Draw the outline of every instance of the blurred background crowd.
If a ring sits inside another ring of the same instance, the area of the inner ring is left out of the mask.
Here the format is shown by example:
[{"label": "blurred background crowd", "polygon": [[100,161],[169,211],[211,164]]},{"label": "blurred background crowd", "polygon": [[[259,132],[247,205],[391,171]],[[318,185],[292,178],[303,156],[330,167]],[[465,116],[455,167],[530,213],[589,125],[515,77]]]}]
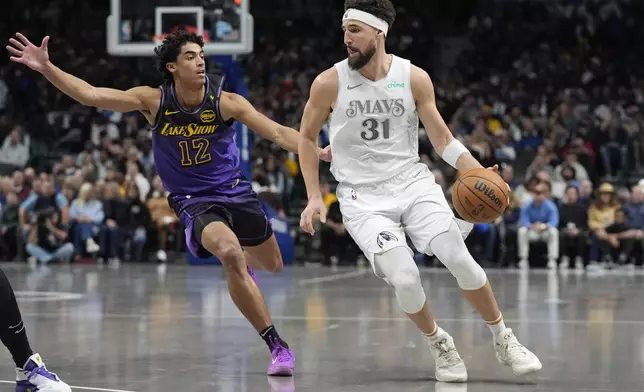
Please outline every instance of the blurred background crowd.
[{"label": "blurred background crowd", "polygon": [[[409,8],[401,7],[387,43],[389,51],[410,59],[433,76],[439,109],[452,131],[486,166],[499,165],[504,178],[513,190],[511,206],[496,223],[476,226],[468,241],[472,252],[484,266],[596,269],[621,267],[634,268],[641,263],[644,238],[644,72],[642,68],[644,30],[635,21],[644,17],[644,2],[624,0],[462,1],[448,5],[422,4]],[[184,256],[183,230],[167,203],[165,190],[155,172],[150,132],[141,114],[104,112],[76,104],[47,83],[44,78],[0,56],[0,162],[0,259],[34,263],[65,262],[177,261]],[[255,51],[241,60],[249,83],[249,100],[266,115],[297,130],[312,79],[320,72],[345,57],[340,26],[341,6],[330,12],[320,2],[283,0],[275,4],[252,3],[255,20]],[[93,84],[118,88],[161,83],[150,58],[118,58],[106,54],[104,25],[110,6],[70,0],[53,0],[47,4],[26,0],[5,9],[13,23],[34,40],[54,31],[49,47],[53,63]],[[326,173],[322,187],[330,211],[327,223],[313,239],[299,231],[297,222],[307,199],[296,157],[265,141],[257,141],[253,151],[253,187],[286,223],[295,242],[297,261],[352,264],[361,262],[360,253],[343,227],[332,178]],[[436,156],[422,128],[419,133],[421,160],[430,167],[449,199],[455,172]],[[8,37],[15,32],[0,24],[0,36]],[[437,262],[419,254],[417,262],[433,265]],[[319,145],[328,143],[324,128]]]}]

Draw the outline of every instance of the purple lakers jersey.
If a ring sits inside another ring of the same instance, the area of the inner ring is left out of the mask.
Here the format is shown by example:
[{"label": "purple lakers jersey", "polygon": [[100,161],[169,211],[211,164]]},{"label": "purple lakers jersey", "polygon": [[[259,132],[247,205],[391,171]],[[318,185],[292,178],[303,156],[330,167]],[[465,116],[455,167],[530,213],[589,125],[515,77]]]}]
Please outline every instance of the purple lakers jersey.
[{"label": "purple lakers jersey", "polygon": [[225,77],[208,74],[206,80],[206,89],[202,104],[195,110],[188,110],[180,106],[173,82],[167,82],[161,87],[162,93],[160,107],[152,130],[153,138],[153,153],[157,171],[165,187],[170,193],[178,195],[190,195],[208,193],[216,194],[230,192],[233,188],[228,184],[233,183],[242,176],[239,172],[239,150],[234,139],[235,130],[230,127],[231,123],[227,123],[223,120],[219,111],[219,101]]}]

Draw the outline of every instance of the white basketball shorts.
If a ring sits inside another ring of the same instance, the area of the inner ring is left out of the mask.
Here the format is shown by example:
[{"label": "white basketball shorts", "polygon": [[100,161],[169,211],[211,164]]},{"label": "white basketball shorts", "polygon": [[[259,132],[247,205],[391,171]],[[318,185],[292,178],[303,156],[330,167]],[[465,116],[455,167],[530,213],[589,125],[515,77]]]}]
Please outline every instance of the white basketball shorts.
[{"label": "white basketball shorts", "polygon": [[[373,266],[374,255],[384,252],[395,247],[405,247],[413,254],[406,241],[406,234],[418,251],[430,254],[429,245],[434,238],[448,230],[452,221],[456,221],[465,237],[471,230],[473,225],[455,217],[447,202],[442,188],[436,183],[433,175],[425,164],[417,163],[401,174],[383,183],[352,187],[341,183],[336,191],[343,217],[343,222],[347,230]],[[376,269],[376,274],[380,275]]]}]

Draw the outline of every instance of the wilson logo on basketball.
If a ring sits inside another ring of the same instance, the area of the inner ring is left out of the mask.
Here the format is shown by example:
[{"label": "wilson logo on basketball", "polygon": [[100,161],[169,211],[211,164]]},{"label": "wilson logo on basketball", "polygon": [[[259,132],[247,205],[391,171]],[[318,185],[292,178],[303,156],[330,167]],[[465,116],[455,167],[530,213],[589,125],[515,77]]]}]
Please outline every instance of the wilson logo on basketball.
[{"label": "wilson logo on basketball", "polygon": [[209,110],[204,110],[200,115],[200,117],[201,121],[205,123],[209,123],[215,120],[216,116],[213,110],[207,109]]},{"label": "wilson logo on basketball", "polygon": [[503,204],[502,202],[497,196],[494,191],[494,190],[489,187],[484,183],[478,180],[477,180],[475,185],[474,188],[478,191],[482,193],[494,203],[499,209],[503,209]]}]

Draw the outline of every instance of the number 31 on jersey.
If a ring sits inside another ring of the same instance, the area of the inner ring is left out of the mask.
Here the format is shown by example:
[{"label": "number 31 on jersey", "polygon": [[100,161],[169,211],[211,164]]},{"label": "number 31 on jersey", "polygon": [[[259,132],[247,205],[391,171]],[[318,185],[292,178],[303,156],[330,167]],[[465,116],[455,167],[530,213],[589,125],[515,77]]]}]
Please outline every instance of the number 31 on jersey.
[{"label": "number 31 on jersey", "polygon": [[382,121],[379,121],[375,119],[366,119],[362,124],[364,129],[361,133],[361,138],[367,141],[372,141],[381,138],[386,140],[390,138],[390,120],[386,119]]}]

